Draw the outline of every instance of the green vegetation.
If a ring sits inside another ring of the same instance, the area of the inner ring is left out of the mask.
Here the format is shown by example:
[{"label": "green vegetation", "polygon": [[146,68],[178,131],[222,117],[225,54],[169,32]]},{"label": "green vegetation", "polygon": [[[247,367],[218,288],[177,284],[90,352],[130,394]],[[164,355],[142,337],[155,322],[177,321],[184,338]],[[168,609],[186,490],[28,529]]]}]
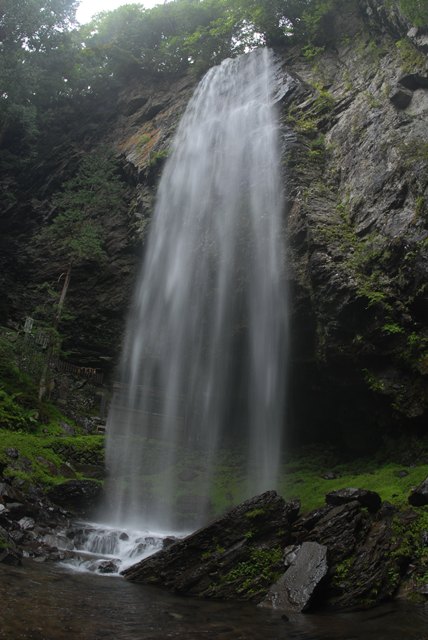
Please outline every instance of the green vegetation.
[{"label": "green vegetation", "polygon": [[[72,0],[4,0],[2,5],[0,55],[0,144],[1,154],[0,167],[9,177],[5,206],[13,205],[22,186],[27,182],[26,169],[39,158],[45,156],[47,147],[58,145],[59,139],[66,139],[66,124],[74,116],[79,123],[87,105],[93,111],[103,113],[111,91],[117,93],[126,85],[145,74],[171,75],[189,71],[199,74],[226,58],[263,44],[286,47],[297,44],[308,61],[316,60],[330,44],[333,12],[343,9],[339,0],[173,0],[146,10],[142,5],[130,3],[110,12],[100,12],[90,24],[79,26],[75,21],[76,2]],[[428,24],[425,0],[391,0],[416,25]],[[408,40],[402,39],[397,44],[405,68],[419,63],[423,57]],[[375,41],[363,44],[367,54],[383,55]]]},{"label": "green vegetation", "polygon": [[263,515],[266,515],[265,510],[261,508],[257,508],[247,512],[245,515],[246,518],[251,519],[255,519]]},{"label": "green vegetation", "polygon": [[83,158],[75,175],[62,185],[62,190],[53,195],[51,207],[51,221],[34,237],[34,247],[42,248],[46,258],[58,266],[60,272],[56,277],[63,282],[61,291],[54,304],[41,306],[35,316],[40,316],[40,308],[48,315],[40,318],[45,324],[48,334],[48,346],[40,377],[39,398],[42,399],[49,387],[48,373],[51,357],[60,347],[60,337],[58,333],[58,327],[62,317],[66,298],[74,267],[89,262],[100,264],[106,258],[102,245],[104,235],[101,219],[111,210],[124,209],[124,186],[117,174],[116,160],[111,150],[106,148],[101,148]]},{"label": "green vegetation", "polygon": [[[319,223],[317,231],[325,243],[331,247],[338,249],[343,257],[343,267],[356,282],[358,294],[367,301],[367,308],[378,306],[388,313],[392,311],[388,298],[389,294],[388,281],[385,275],[385,267],[390,257],[389,250],[385,248],[383,238],[375,233],[362,237],[358,236],[351,220],[349,199],[345,199],[337,204],[336,209],[337,214],[335,219],[330,219],[324,223]],[[324,187],[328,196],[328,189]]]},{"label": "green vegetation", "polygon": [[249,559],[240,563],[225,576],[224,580],[229,583],[238,582],[237,592],[241,594],[254,595],[257,593],[257,586],[261,587],[265,587],[275,582],[282,573],[281,567],[283,551],[280,547],[271,549],[255,548],[251,550]]},{"label": "green vegetation", "polygon": [[[48,435],[13,432],[0,428],[0,463],[6,465],[3,475],[11,479],[17,478],[27,486],[33,485],[45,488],[64,481],[71,477],[83,477],[79,474],[74,474],[68,464],[70,460],[74,462],[85,461],[85,453],[89,452],[95,457],[102,458],[103,436],[86,436],[67,438]],[[10,455],[15,450],[19,454],[15,457]]]},{"label": "green vegetation", "polygon": [[[34,485],[42,487],[47,487],[64,480],[68,477],[80,477],[65,463],[94,461],[97,465],[103,462],[103,436],[90,436],[81,434],[81,429],[71,420],[62,414],[54,404],[39,399],[37,386],[32,379],[21,371],[19,367],[23,356],[21,350],[22,342],[19,335],[15,332],[2,329],[0,336],[0,467],[4,467],[3,475],[11,479],[15,478],[26,486]],[[72,428],[77,435],[72,437],[64,436],[64,423]]]},{"label": "green vegetation", "polygon": [[289,110],[285,121],[289,124],[298,132],[312,140],[308,154],[313,159],[323,156],[325,149],[324,138],[323,134],[319,132],[320,123],[324,116],[328,115],[333,109],[335,102],[333,95],[328,91],[319,82],[312,85],[315,91],[313,97],[305,105],[304,111],[293,105]]},{"label": "green vegetation", "polygon": [[418,68],[424,68],[425,62],[425,55],[415,47],[406,37],[396,42],[396,46],[401,58],[401,66],[402,70],[409,73],[414,72]]},{"label": "green vegetation", "polygon": [[315,58],[325,51],[325,47],[323,46],[319,47],[312,44],[306,44],[302,49],[302,53],[304,57],[308,60],[311,60]]},{"label": "green vegetation", "polygon": [[425,197],[423,196],[419,196],[416,198],[415,207],[415,215],[418,219],[419,218],[424,215],[424,214],[426,210],[426,204]]},{"label": "green vegetation", "polygon": [[415,511],[403,510],[394,516],[393,525],[393,541],[392,558],[395,558],[399,563],[410,559],[417,567],[417,573],[413,579],[417,585],[426,585],[428,576],[428,548],[425,541],[425,536],[428,529],[428,507],[419,507]]},{"label": "green vegetation", "polygon": [[340,583],[347,579],[355,559],[351,556],[340,563],[335,567],[335,572],[333,580],[333,584],[340,586]]},{"label": "green vegetation", "polygon": [[[428,441],[409,437],[398,441],[386,441],[378,453],[369,457],[360,457],[348,460],[344,456],[343,451],[337,451],[330,446],[321,444],[313,447],[301,449],[290,455],[284,463],[277,492],[286,499],[300,498],[302,512],[306,513],[325,504],[325,493],[345,487],[360,487],[378,492],[382,498],[399,507],[405,507],[410,490],[428,476]],[[246,497],[245,467],[239,455],[224,451],[215,469],[211,491],[212,515],[220,514],[238,504]],[[146,460],[142,462],[142,481],[151,495],[162,498],[162,474],[150,472],[150,462],[156,441],[147,441],[144,448]],[[175,494],[171,498],[176,505],[181,496],[197,498],[204,483],[203,471],[196,460],[193,467],[198,473],[189,481],[177,480]],[[257,532],[257,519],[263,520],[268,514],[259,509],[247,511],[248,527],[245,537],[250,541]],[[374,391],[381,392],[383,382],[372,372],[367,371],[362,373]],[[67,441],[73,442],[74,438],[60,438],[58,444]],[[182,463],[184,469],[187,463],[183,458]],[[81,437],[80,441],[85,442],[87,437]],[[66,458],[73,460],[73,454]],[[216,552],[214,544],[211,553]]]},{"label": "green vegetation", "polygon": [[399,5],[404,15],[416,26],[423,27],[428,25],[428,6],[425,0],[399,0]]},{"label": "green vegetation", "polygon": [[124,186],[117,173],[117,165],[112,149],[101,148],[83,157],[74,176],[62,185],[62,189],[53,196],[51,209],[54,213],[48,225],[35,237],[35,242],[46,247],[47,257],[60,259],[61,267],[68,271],[74,264],[86,261],[101,261],[105,256],[102,246],[103,231],[99,219],[111,210],[124,209]]},{"label": "green vegetation", "polygon": [[25,340],[15,332],[1,329],[0,334],[0,379],[1,383],[0,396],[0,428],[7,429],[12,431],[29,432],[35,433],[41,428],[49,430],[57,421],[66,420],[52,403],[40,401],[38,397],[38,389],[32,378],[21,370],[20,365],[25,364],[26,355],[25,348]]},{"label": "green vegetation", "polygon": [[368,387],[372,391],[376,393],[382,393],[384,390],[384,385],[383,381],[378,378],[375,374],[367,369],[363,369],[362,372],[365,381]]},{"label": "green vegetation", "polygon": [[391,335],[404,333],[404,331],[403,327],[402,327],[396,323],[387,323],[383,325],[382,330],[384,333],[389,334]]},{"label": "green vegetation", "polygon": [[[345,487],[357,487],[376,491],[385,500],[400,508],[408,508],[407,500],[411,490],[428,476],[428,464],[424,461],[428,448],[428,441],[403,437],[402,441],[388,440],[375,456],[344,461],[343,454],[330,448],[320,446],[317,450],[304,450],[291,457],[285,466],[279,491],[285,498],[300,497],[303,513],[319,507],[325,502],[325,493]],[[327,479],[323,477],[328,473],[335,477]]]},{"label": "green vegetation", "polygon": [[149,167],[153,169],[156,169],[163,164],[164,160],[166,160],[169,154],[168,150],[160,150],[162,151],[155,152],[149,155]]}]

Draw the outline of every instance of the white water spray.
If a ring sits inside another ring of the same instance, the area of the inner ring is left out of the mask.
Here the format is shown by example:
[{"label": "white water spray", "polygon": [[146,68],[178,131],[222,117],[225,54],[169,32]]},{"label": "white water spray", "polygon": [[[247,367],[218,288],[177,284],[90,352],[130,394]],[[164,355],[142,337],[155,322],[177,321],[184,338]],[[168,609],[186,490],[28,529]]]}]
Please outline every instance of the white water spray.
[{"label": "white water spray", "polygon": [[179,126],[160,183],[149,240],[130,315],[121,362],[120,380],[107,423],[107,464],[110,476],[108,491],[110,508],[109,521],[136,526],[172,528],[200,525],[209,512],[211,488],[216,465],[221,464],[224,451],[240,449],[245,462],[245,495],[276,488],[284,415],[286,343],[286,291],[283,260],[282,202],[278,126],[274,98],[277,88],[276,67],[269,50],[262,49],[212,68],[200,83]]}]

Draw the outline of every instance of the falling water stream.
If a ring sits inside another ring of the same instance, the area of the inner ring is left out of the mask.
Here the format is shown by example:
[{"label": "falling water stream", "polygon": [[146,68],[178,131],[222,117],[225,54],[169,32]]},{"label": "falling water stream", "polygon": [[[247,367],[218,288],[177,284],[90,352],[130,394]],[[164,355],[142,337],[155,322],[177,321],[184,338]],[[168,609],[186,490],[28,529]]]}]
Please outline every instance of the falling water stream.
[{"label": "falling water stream", "polygon": [[109,472],[109,522],[167,529],[195,528],[210,516],[212,488],[216,471],[229,451],[238,451],[243,461],[243,493],[248,496],[276,486],[280,457],[284,410],[285,369],[287,340],[286,291],[283,260],[282,203],[278,123],[274,100],[278,87],[277,69],[270,50],[260,49],[211,69],[201,81],[181,121],[161,179],[148,244],[128,322],[117,388],[107,424],[107,464]]}]

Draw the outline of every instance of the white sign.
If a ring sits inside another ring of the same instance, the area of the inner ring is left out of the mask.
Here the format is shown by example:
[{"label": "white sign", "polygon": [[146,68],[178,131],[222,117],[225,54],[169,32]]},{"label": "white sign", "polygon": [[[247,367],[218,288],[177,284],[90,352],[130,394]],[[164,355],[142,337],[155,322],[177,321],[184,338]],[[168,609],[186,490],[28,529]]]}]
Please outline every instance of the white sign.
[{"label": "white sign", "polygon": [[24,326],[24,332],[27,333],[31,333],[33,327],[34,321],[34,319],[30,317],[26,317],[25,323]]}]

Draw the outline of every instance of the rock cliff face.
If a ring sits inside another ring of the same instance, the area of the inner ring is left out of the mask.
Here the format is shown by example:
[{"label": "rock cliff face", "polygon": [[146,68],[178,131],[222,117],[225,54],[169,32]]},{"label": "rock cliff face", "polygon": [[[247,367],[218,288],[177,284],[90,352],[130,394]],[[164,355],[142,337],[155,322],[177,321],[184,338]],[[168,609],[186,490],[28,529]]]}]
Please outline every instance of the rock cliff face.
[{"label": "rock cliff face", "polygon": [[[367,435],[393,427],[422,426],[428,404],[427,257],[428,77],[425,34],[412,30],[408,39],[409,25],[380,0],[349,0],[341,13],[326,16],[323,40],[301,50],[276,51],[284,68],[296,81],[280,102],[284,149],[284,175],[287,209],[289,272],[292,289],[291,419],[298,437],[340,436],[346,445],[367,447]],[[55,268],[26,248],[34,232],[49,218],[48,202],[51,193],[72,173],[81,154],[101,144],[111,144],[117,150],[122,178],[127,187],[127,215],[109,211],[102,222],[107,231],[108,264],[101,270],[88,270],[84,265],[74,273],[68,300],[75,317],[67,329],[75,360],[111,369],[118,352],[126,313],[153,206],[156,185],[171,137],[197,80],[191,77],[158,79],[146,77],[90,114],[88,110],[71,136],[69,148],[50,148],[43,165],[35,168],[19,203],[5,212],[1,224],[2,237],[9,237],[3,251],[2,320],[21,320],[38,301],[34,286],[52,278]]]},{"label": "rock cliff face", "polygon": [[[296,143],[288,155],[290,182],[289,236],[294,290],[296,380],[294,389],[299,400],[309,396],[317,402],[299,404],[316,406],[316,415],[324,414],[325,419],[308,414],[302,424],[318,423],[317,431],[340,432],[353,448],[359,438],[366,447],[368,433],[373,439],[373,426],[408,423],[421,424],[427,405],[427,185],[427,154],[428,78],[425,54],[404,36],[408,28],[395,13],[390,16],[381,2],[348,2],[342,14],[330,17],[328,40],[319,54],[314,47],[309,61],[293,55],[284,62],[300,80],[299,90],[287,100],[284,119],[296,134]],[[307,365],[301,360],[306,347]]]}]

